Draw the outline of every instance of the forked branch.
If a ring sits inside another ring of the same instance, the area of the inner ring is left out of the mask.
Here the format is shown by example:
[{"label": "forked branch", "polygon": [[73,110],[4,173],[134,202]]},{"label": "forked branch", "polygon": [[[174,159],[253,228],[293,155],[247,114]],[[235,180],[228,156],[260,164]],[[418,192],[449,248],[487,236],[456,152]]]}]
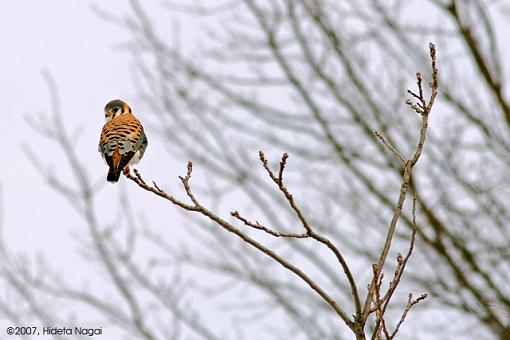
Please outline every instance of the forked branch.
[{"label": "forked branch", "polygon": [[[374,265],[374,275],[369,287],[364,307],[364,320],[366,321],[370,313],[375,311],[381,314],[378,318],[375,335],[380,325],[383,324],[383,330],[385,327],[383,320],[379,319],[384,316],[384,312],[389,301],[395,289],[399,282],[408,259],[414,246],[415,230],[413,232],[409,253],[405,259],[400,256],[398,260],[397,271],[388,291],[384,299],[379,299],[376,295],[382,281],[381,277],[384,265],[391,246],[397,224],[402,212],[403,207],[408,191],[413,167],[420,157],[424,146],[428,124],[428,118],[438,93],[438,71],[436,65],[436,49],[434,44],[430,43],[429,48],[431,60],[432,78],[429,84],[431,91],[430,97],[426,100],[422,84],[423,80],[420,73],[416,74],[418,93],[408,90],[408,93],[417,100],[414,103],[410,98],[406,102],[410,108],[421,116],[421,123],[420,136],[414,152],[411,158],[405,159],[396,147],[387,142],[381,133],[375,132],[376,135],[390,151],[399,159],[404,163],[404,172],[398,201],[387,234],[386,240],[382,250],[378,263]],[[414,196],[413,203],[413,223],[415,223],[415,208],[416,196]],[[370,307],[376,301],[374,308]],[[415,303],[425,298],[425,296]]]},{"label": "forked branch", "polygon": [[268,248],[255,240],[227,221],[218,216],[203,206],[193,194],[190,184],[190,180],[192,172],[192,163],[188,162],[186,175],[180,177],[182,183],[187,195],[194,204],[188,204],[177,199],[160,188],[155,184],[152,186],[146,183],[137,170],[134,170],[134,176],[129,173],[125,176],[134,182],[141,188],[157,195],[186,210],[197,212],[208,218],[226,230],[234,234],[250,245],[273,259],[285,268],[293,273],[306,283],[334,310],[347,325],[349,328],[354,329],[354,323],[350,318],[346,311],[325,291],[312,279],[300,269],[282,257],[274,251]]}]

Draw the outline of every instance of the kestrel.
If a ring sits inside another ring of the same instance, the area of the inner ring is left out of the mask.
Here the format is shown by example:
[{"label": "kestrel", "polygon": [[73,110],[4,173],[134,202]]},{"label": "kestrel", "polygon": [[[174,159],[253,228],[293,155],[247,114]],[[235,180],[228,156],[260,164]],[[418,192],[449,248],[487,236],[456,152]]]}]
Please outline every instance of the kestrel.
[{"label": "kestrel", "polygon": [[106,122],[102,129],[98,148],[103,158],[109,167],[109,171],[107,177],[107,181],[114,183],[118,181],[122,170],[125,174],[129,173],[129,165],[136,164],[142,158],[147,147],[148,143],[143,127],[138,119],[134,117],[128,104],[120,100],[116,99],[107,103],[104,109]]}]

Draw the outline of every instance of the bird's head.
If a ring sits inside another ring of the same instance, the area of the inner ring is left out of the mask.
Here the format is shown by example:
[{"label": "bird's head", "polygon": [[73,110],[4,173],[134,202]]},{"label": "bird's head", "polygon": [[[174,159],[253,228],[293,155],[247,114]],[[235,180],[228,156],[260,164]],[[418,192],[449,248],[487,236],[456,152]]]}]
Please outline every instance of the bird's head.
[{"label": "bird's head", "polygon": [[107,122],[123,114],[127,113],[131,113],[131,110],[127,103],[124,102],[118,99],[116,99],[107,103],[104,109],[105,113],[105,118]]}]

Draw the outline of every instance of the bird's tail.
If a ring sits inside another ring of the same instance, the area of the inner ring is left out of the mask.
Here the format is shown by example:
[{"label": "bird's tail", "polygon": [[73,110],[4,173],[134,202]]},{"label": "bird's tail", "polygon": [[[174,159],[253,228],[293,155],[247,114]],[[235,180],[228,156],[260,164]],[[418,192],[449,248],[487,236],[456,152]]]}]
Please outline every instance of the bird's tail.
[{"label": "bird's tail", "polygon": [[117,171],[114,170],[116,170],[114,166],[110,167],[107,177],[107,181],[114,183],[118,182],[118,181],[120,177],[121,171],[117,169]]}]

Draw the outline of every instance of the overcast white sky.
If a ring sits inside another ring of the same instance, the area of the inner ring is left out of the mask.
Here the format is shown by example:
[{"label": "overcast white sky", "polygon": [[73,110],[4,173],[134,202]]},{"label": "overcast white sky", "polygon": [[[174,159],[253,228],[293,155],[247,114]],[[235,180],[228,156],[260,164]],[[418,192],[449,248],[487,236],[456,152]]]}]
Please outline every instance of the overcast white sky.
[{"label": "overcast white sky", "polygon": [[[0,90],[2,101],[2,114],[6,136],[2,167],[0,171],[4,203],[4,219],[5,231],[12,245],[21,251],[41,248],[52,249],[58,253],[70,250],[50,247],[40,244],[41,240],[58,239],[68,233],[73,224],[79,224],[77,217],[60,195],[49,189],[23,152],[23,145],[31,146],[49,164],[54,164],[56,171],[66,174],[60,165],[65,165],[65,160],[56,147],[38,135],[27,125],[26,116],[51,115],[47,87],[41,73],[43,69],[50,71],[58,86],[66,125],[70,128],[80,127],[84,130],[78,141],[82,159],[87,165],[96,179],[106,176],[106,169],[97,151],[97,142],[101,127],[104,123],[103,108],[106,102],[115,98],[121,98],[129,103],[139,118],[144,122],[144,114],[138,109],[139,105],[132,83],[131,63],[129,53],[120,46],[130,38],[128,32],[98,17],[91,9],[92,1],[65,1],[59,0],[37,1],[0,1],[1,42],[0,57]],[[100,7],[113,13],[129,13],[128,1],[116,1],[100,2]],[[157,154],[158,143],[148,132],[151,152],[146,154],[147,164],[161,160],[150,156]],[[104,190],[108,190],[115,195],[116,186],[105,186]]]}]

